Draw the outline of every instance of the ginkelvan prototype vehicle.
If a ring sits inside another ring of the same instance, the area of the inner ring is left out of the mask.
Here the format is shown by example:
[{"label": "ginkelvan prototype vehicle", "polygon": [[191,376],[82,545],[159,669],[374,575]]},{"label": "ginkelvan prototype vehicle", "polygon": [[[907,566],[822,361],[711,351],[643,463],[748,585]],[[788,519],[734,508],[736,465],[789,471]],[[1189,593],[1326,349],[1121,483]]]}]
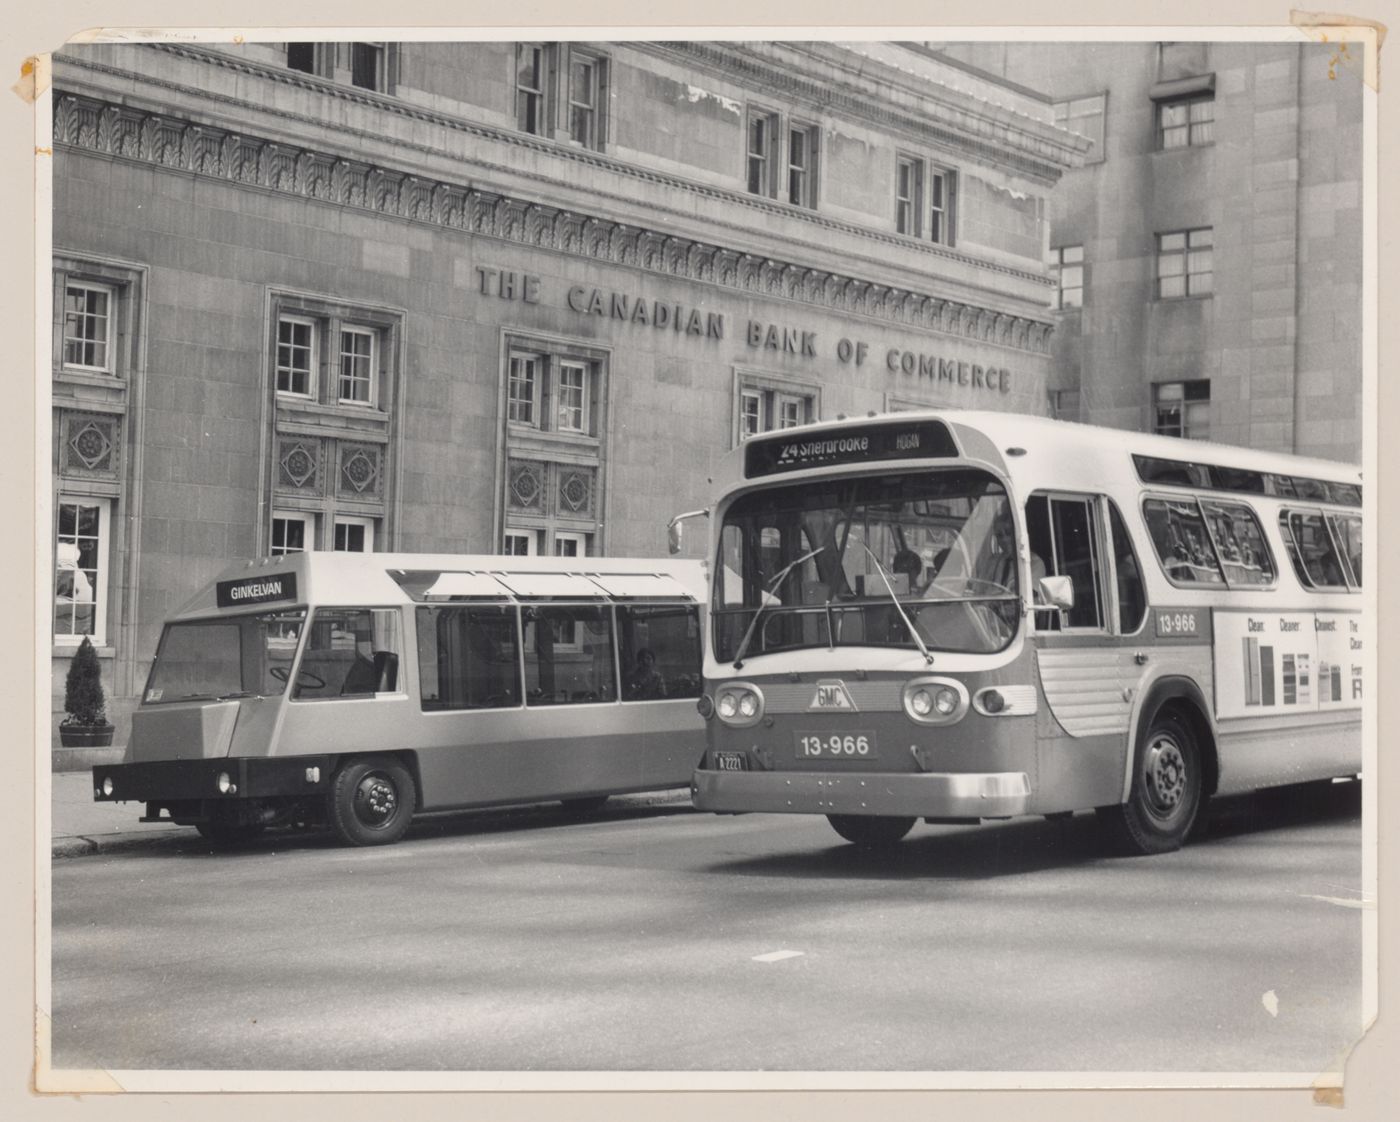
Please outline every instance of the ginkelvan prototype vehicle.
[{"label": "ginkelvan prototype vehicle", "polygon": [[144,820],[192,825],[213,842],[247,841],[268,826],[327,825],[348,845],[375,845],[397,841],[416,812],[559,800],[575,812],[597,809],[610,795],[687,786],[704,747],[704,725],[698,713],[705,586],[700,561],[303,552],[238,564],[221,575],[166,622],[121,764],[93,768],[94,799],[144,803]]},{"label": "ginkelvan prototype vehicle", "polygon": [[1151,854],[1179,847],[1209,795],[1358,775],[1362,766],[1362,695],[1373,669],[1362,608],[1362,491],[1360,471],[1347,465],[1008,414],[950,412],[897,414],[818,424],[752,437],[721,463],[710,515],[712,580],[702,713],[707,717],[708,749],[691,785],[694,805],[710,811],[823,814],[843,838],[866,845],[896,842],[918,821],[960,823],[1097,809],[1117,849]]}]

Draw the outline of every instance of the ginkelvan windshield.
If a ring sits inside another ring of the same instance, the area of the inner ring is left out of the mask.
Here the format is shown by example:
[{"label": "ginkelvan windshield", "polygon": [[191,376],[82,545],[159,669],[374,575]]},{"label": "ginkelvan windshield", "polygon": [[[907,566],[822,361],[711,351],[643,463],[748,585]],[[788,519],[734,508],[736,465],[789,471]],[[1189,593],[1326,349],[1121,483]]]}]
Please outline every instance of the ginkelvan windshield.
[{"label": "ginkelvan windshield", "polygon": [[912,628],[929,651],[992,653],[1005,648],[1014,638],[1020,617],[1011,502],[1002,483],[985,471],[952,468],[802,482],[755,491],[738,497],[724,513],[720,533],[712,612],[717,659],[731,662],[777,651],[834,646],[918,647]]},{"label": "ginkelvan windshield", "polygon": [[301,609],[171,623],[165,628],[142,702],[152,704],[257,696],[278,696],[284,692],[305,624],[305,611]]}]

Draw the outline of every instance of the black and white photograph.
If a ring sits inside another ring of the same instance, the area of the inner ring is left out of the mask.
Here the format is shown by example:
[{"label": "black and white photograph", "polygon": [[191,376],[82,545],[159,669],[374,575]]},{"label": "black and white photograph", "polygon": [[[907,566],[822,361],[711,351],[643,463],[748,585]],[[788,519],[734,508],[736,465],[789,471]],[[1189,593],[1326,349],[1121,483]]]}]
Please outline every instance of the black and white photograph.
[{"label": "black and white photograph", "polygon": [[445,1090],[1283,1088],[1340,1105],[1348,1059],[1377,1015],[1378,660],[1377,33],[1283,13],[1272,27],[727,28],[325,28],[89,31],[37,57],[36,490],[38,905],[35,1087],[42,1092]]}]

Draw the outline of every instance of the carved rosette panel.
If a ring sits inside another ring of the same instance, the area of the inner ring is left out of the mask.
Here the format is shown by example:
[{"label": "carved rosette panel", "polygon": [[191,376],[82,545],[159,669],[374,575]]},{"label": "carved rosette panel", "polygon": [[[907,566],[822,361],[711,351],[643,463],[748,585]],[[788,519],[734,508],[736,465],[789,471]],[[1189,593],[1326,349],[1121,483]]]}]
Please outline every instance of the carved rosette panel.
[{"label": "carved rosette panel", "polygon": [[511,459],[508,466],[507,489],[507,500],[511,509],[522,512],[544,514],[547,472],[545,463],[529,460]]},{"label": "carved rosette panel", "polygon": [[339,469],[336,475],[339,494],[357,498],[377,498],[383,495],[383,451],[378,445],[341,442],[338,446]]},{"label": "carved rosette panel", "polygon": [[320,485],[322,448],[320,441],[312,438],[295,437],[280,439],[278,447],[278,488],[305,494],[320,494]]},{"label": "carved rosette panel", "polygon": [[104,414],[64,413],[61,440],[61,473],[68,476],[116,478],[120,467],[121,427],[120,418]]},{"label": "carved rosette panel", "polygon": [[570,465],[558,465],[556,469],[557,481],[556,497],[558,513],[566,517],[592,517],[594,513],[596,470],[588,467],[577,467]]}]

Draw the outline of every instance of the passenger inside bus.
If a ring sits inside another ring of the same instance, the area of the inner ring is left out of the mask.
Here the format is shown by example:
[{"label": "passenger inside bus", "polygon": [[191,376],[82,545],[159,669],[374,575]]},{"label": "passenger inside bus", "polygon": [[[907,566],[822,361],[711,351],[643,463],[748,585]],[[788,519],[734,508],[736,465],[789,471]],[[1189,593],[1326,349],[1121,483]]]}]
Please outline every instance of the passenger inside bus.
[{"label": "passenger inside bus", "polygon": [[636,652],[636,664],[627,682],[627,696],[631,699],[653,699],[667,697],[665,679],[657,668],[655,656],[650,649],[643,647]]}]

